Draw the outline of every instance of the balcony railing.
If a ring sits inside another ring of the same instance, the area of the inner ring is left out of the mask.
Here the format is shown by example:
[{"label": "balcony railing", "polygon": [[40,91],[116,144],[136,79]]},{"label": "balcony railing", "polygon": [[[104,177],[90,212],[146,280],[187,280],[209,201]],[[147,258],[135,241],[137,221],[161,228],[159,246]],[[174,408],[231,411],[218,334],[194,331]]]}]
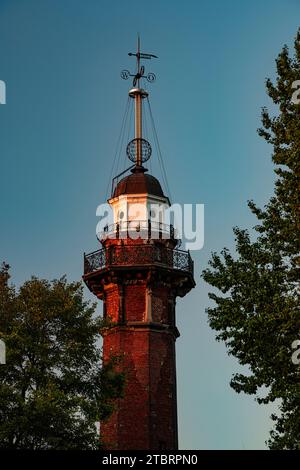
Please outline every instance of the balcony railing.
[{"label": "balcony railing", "polygon": [[160,222],[150,220],[141,220],[121,221],[110,225],[106,225],[101,233],[98,234],[99,240],[104,240],[108,238],[118,239],[121,238],[131,238],[135,239],[139,238],[144,239],[157,239],[161,238],[166,239],[178,239],[178,235],[177,231],[171,223],[170,225]]},{"label": "balcony railing", "polygon": [[84,254],[84,274],[88,274],[112,266],[118,266],[122,267],[131,266],[139,266],[156,265],[176,269],[187,272],[193,275],[193,261],[189,252],[181,250],[168,248],[164,246],[150,245],[129,245],[125,246],[114,246],[96,251],[89,254]]}]

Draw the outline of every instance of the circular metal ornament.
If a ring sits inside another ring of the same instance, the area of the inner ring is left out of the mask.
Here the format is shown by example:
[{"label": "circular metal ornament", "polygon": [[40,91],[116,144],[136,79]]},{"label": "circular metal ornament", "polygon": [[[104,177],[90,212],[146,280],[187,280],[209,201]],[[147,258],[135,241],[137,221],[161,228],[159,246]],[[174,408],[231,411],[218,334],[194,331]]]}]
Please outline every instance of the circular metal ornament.
[{"label": "circular metal ornament", "polygon": [[130,74],[131,73],[127,70],[122,70],[120,74],[122,79],[127,80],[129,78]]},{"label": "circular metal ornament", "polygon": [[152,153],[152,149],[150,143],[146,140],[141,138],[137,138],[130,141],[127,146],[126,152],[128,157],[132,162],[136,162],[137,158],[137,150],[139,144],[141,148],[141,163],[143,163],[150,159]]},{"label": "circular metal ornament", "polygon": [[148,82],[152,83],[153,82],[156,80],[156,77],[154,73],[148,73],[147,78]]}]

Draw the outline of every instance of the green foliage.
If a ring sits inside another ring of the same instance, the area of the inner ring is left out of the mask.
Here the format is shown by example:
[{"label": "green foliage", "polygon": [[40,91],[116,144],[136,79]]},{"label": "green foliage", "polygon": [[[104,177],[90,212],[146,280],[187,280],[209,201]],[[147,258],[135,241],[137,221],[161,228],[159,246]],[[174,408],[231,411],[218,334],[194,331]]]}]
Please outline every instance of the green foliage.
[{"label": "green foliage", "polygon": [[117,372],[117,358],[101,367],[101,351],[98,346],[100,329],[103,325],[103,321],[94,315],[95,307],[84,301],[81,283],[68,284],[65,278],[50,282],[33,278],[22,285],[18,291],[9,283],[9,267],[3,264],[0,274],[0,338],[5,341],[7,350],[6,365],[0,365],[0,448],[31,449],[93,449],[99,447],[99,436],[97,435],[95,423],[110,416],[113,410],[115,400],[122,395],[124,376]]},{"label": "green foliage", "polygon": [[237,256],[233,257],[226,248],[219,255],[213,252],[208,268],[203,271],[203,279],[221,293],[209,293],[210,298],[214,300],[216,306],[208,309],[209,325],[217,331],[217,339],[225,342],[229,353],[237,358],[241,364],[248,367],[249,374],[235,374],[230,383],[235,391],[255,394],[259,403],[268,403],[280,398],[280,414],[271,416],[275,423],[268,442],[270,449],[300,449],[300,369],[292,361],[292,342],[300,337],[299,291],[300,245],[300,104],[292,103],[293,82],[300,79],[300,29],[295,40],[295,56],[290,59],[288,48],[284,47],[277,60],[277,79],[275,85],[268,79],[266,85],[268,94],[279,109],[278,115],[272,117],[264,107],[262,111],[262,128],[257,132],[273,146],[272,160],[275,166],[276,181],[273,196],[263,210],[258,208],[251,200],[248,205],[259,221],[254,228],[256,236],[251,240],[248,231],[234,228]]}]

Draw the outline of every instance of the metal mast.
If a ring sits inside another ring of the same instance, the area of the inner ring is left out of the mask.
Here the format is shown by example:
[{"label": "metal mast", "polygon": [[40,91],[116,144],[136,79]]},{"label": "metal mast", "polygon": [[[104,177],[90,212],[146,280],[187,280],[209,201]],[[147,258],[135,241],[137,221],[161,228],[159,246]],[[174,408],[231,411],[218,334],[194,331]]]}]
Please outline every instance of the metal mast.
[{"label": "metal mast", "polygon": [[[145,69],[140,63],[141,59],[145,59],[158,58],[155,55],[141,52],[140,47],[140,37],[138,34],[137,47],[137,52],[127,54],[130,56],[135,56],[137,61],[135,74],[130,74],[129,70],[123,70],[120,76],[124,79],[128,79],[129,75],[133,77],[133,88],[129,90],[129,96],[135,100],[135,137],[133,142],[135,147],[134,152],[134,161],[137,169],[142,167],[142,164],[148,152],[149,152],[148,147],[149,143],[142,138],[142,99],[148,97],[148,92],[140,87],[140,78],[146,78],[150,82],[154,82],[156,77],[153,73],[150,73],[146,76],[144,75]],[[132,160],[132,147],[130,150],[131,156],[128,157]],[[144,157],[143,153],[147,153]]]}]

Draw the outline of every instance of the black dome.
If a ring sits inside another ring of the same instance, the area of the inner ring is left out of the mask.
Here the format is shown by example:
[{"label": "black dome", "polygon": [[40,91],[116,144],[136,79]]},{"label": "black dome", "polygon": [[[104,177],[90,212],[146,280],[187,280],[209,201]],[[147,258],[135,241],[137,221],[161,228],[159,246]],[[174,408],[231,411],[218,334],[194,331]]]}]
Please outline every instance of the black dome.
[{"label": "black dome", "polygon": [[149,174],[145,174],[144,172],[134,172],[130,175],[125,177],[121,180],[119,182],[114,190],[112,197],[117,197],[124,194],[140,194],[147,193],[152,195],[161,197],[165,197],[163,191],[159,182],[155,177]]}]

